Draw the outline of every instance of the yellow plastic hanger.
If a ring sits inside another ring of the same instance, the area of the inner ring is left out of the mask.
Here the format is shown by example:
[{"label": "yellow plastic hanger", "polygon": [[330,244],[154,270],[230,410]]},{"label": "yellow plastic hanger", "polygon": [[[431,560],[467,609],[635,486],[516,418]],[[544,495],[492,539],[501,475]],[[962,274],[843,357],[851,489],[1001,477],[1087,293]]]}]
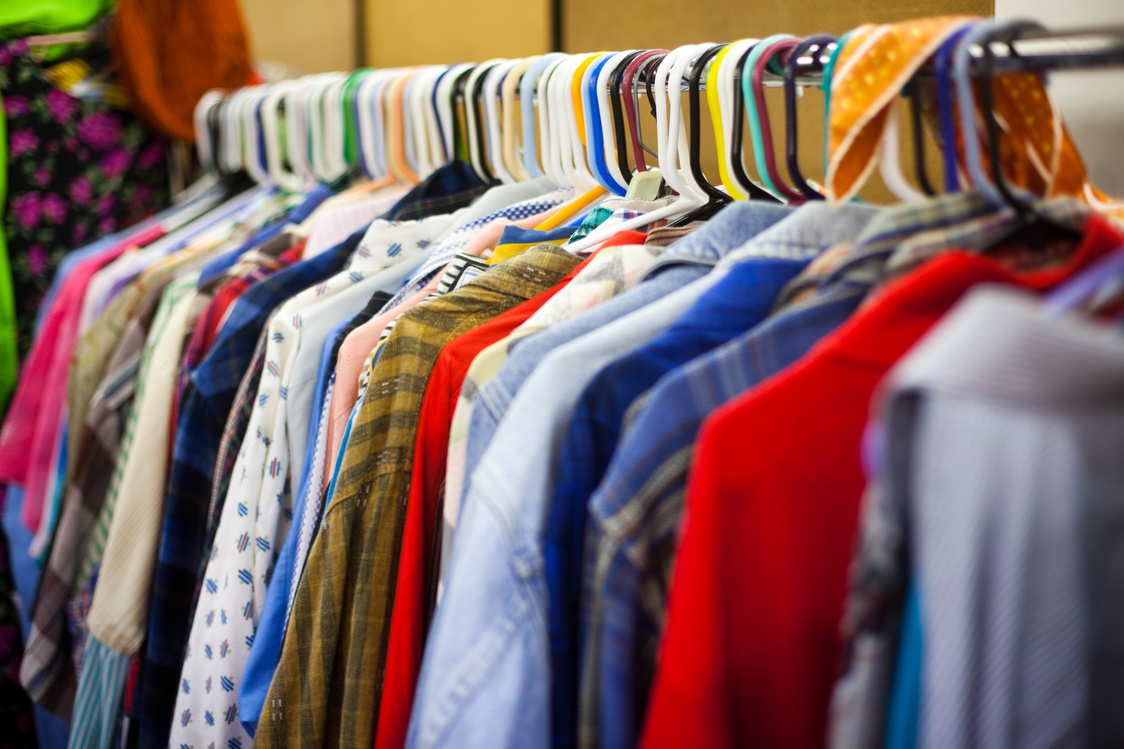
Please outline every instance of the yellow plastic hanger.
[{"label": "yellow plastic hanger", "polygon": [[716,56],[710,68],[707,79],[706,94],[716,141],[720,179],[730,196],[737,200],[745,200],[746,196],[737,188],[729,174],[725,156],[726,148],[719,94],[720,86],[718,81],[719,71],[724,59],[734,45],[730,44],[723,48]]},{"label": "yellow plastic hanger", "polygon": [[577,67],[572,78],[571,91],[577,121],[578,133],[584,147],[587,143],[585,128],[584,109],[582,104],[581,89],[581,82],[586,69],[605,52],[599,52],[588,55]]}]

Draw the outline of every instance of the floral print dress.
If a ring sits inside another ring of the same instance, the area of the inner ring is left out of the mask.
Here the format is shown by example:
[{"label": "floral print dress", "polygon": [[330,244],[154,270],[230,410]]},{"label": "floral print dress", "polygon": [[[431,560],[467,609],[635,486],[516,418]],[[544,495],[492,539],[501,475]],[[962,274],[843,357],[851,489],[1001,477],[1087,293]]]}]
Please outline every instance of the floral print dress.
[{"label": "floral print dress", "polygon": [[[30,348],[36,312],[64,254],[149,216],[169,201],[165,142],[150,133],[127,111],[110,106],[113,86],[102,86],[110,62],[104,45],[85,48],[80,57],[44,65],[36,60],[25,41],[17,40],[0,46],[0,87],[8,135],[7,199],[3,220],[14,287],[19,352],[21,359]],[[89,72],[66,92],[55,86],[51,80],[74,80],[76,71]]]}]

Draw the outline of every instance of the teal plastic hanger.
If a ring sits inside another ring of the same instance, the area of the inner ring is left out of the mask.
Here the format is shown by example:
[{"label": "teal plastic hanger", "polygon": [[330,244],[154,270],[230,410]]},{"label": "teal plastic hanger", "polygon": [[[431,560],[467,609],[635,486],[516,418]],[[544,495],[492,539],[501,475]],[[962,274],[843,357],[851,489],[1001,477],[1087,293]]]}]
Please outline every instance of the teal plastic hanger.
[{"label": "teal plastic hanger", "polygon": [[[760,118],[754,94],[752,72],[765,51],[776,42],[798,38],[788,34],[778,34],[766,38],[753,47],[743,67],[742,83],[744,100],[748,115],[748,121],[755,163],[759,165],[759,176],[767,189],[774,194],[783,196],[789,194],[783,187],[774,184],[767,170],[762,166],[766,163],[765,144],[763,139]],[[769,143],[768,148],[773,148],[773,144]]]}]

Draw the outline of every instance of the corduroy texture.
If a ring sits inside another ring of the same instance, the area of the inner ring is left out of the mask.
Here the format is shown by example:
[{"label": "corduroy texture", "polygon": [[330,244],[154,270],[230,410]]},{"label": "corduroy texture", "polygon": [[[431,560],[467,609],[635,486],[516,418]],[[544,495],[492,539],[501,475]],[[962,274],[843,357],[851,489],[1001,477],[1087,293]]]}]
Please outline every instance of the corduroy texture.
[{"label": "corduroy texture", "polygon": [[129,94],[133,111],[149,128],[168,136],[191,142],[195,140],[192,117],[194,108],[200,97],[210,89],[233,89],[248,84],[251,73],[249,50],[244,26],[237,0],[118,0],[116,15],[110,35],[110,43],[116,69],[122,84]]}]

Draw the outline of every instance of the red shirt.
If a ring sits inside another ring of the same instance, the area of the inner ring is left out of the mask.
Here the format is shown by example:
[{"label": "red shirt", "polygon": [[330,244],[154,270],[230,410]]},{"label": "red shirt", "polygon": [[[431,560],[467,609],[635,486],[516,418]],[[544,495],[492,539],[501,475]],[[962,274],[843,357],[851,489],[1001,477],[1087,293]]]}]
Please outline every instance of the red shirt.
[{"label": "red shirt", "polygon": [[702,428],[687,491],[684,529],[670,593],[668,623],[642,741],[644,749],[691,746],[808,749],[825,745],[828,704],[837,670],[840,625],[864,481],[859,446],[873,392],[889,368],[976,283],[1002,283],[1043,291],[1121,243],[1121,236],[1104,222],[1094,219],[1079,250],[1065,268],[1014,276],[992,259],[958,252],[942,256],[893,284],[793,366],[716,411]]},{"label": "red shirt", "polygon": [[[437,566],[434,559],[437,524],[441,516],[441,503],[452,418],[464,379],[475,357],[488,346],[507,337],[576,276],[592,259],[592,255],[553,287],[447,344],[440,353],[427,383],[419,419],[406,518],[404,527],[388,646],[385,678],[377,726],[375,749],[401,749],[405,744],[414,693],[421,662],[434,591]],[[644,243],[645,233],[626,231],[615,235],[600,247]]]}]

